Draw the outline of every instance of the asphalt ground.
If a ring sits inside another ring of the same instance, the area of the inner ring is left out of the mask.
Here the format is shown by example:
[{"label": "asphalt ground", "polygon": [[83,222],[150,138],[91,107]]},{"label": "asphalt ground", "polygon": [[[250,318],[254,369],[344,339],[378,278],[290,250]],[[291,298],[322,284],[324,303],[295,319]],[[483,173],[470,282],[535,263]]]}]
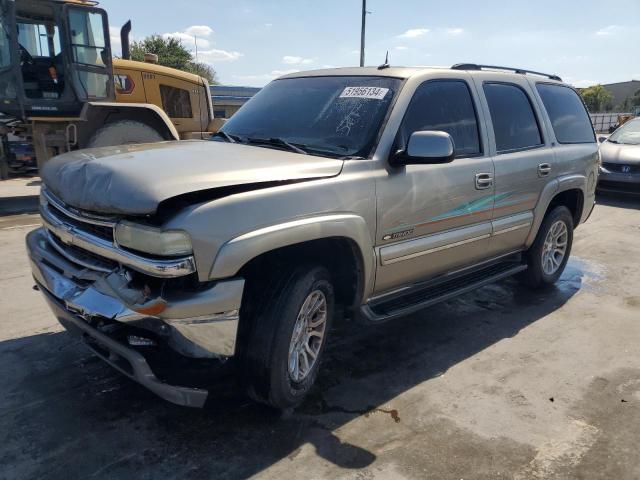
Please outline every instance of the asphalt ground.
[{"label": "asphalt ground", "polygon": [[369,328],[347,323],[335,327],[315,392],[299,409],[281,415],[247,401],[229,380],[218,382],[216,393],[202,410],[178,407],[165,402],[104,364],[60,328],[33,285],[24,248],[24,235],[38,223],[37,215],[0,216],[0,479],[155,479],[166,478],[363,479],[640,479],[640,201],[601,197],[590,221],[576,230],[572,258],[557,287],[547,292],[530,292],[509,279],[397,321]]}]

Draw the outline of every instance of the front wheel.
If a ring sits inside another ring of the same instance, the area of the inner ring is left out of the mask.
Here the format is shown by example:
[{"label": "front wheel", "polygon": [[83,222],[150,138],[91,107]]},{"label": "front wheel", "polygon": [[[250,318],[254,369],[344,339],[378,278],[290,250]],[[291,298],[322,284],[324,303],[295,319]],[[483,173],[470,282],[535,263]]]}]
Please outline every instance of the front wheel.
[{"label": "front wheel", "polygon": [[568,208],[564,206],[558,206],[548,213],[544,218],[534,242],[526,254],[528,269],[522,273],[521,279],[529,286],[535,288],[544,288],[554,284],[563,272],[571,252],[574,225],[572,216]]},{"label": "front wheel", "polygon": [[261,301],[254,297],[246,300],[262,304],[248,309],[253,312],[250,316],[251,327],[244,357],[247,389],[252,399],[279,409],[285,409],[299,404],[314,384],[333,318],[335,301],[334,290],[329,274],[324,267],[315,266],[298,268],[282,275],[265,287],[271,290]]}]

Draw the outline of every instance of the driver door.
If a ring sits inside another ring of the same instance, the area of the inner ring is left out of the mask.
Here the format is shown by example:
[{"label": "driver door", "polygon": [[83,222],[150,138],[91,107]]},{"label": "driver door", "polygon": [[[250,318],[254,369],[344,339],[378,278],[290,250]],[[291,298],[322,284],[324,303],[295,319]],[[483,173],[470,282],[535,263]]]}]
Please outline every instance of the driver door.
[{"label": "driver door", "polygon": [[449,164],[424,164],[388,167],[388,176],[378,177],[376,188],[378,221],[377,242],[378,263],[375,287],[375,293],[383,293],[416,281],[421,281],[471,264],[486,255],[489,244],[494,199],[493,162],[488,152],[486,134],[479,119],[475,92],[468,79],[456,78],[426,81],[417,88],[406,113],[396,141],[397,148],[403,148],[414,131],[427,130],[444,131],[450,134],[454,142],[456,158]]},{"label": "driver door", "polygon": [[98,8],[80,7],[67,4],[64,8],[64,15],[67,20],[67,33],[66,37],[69,45],[70,70],[72,81],[78,100],[82,102],[99,100],[115,101],[115,91],[113,77],[112,61],[107,16],[104,10]]},{"label": "driver door", "polygon": [[20,52],[17,40],[16,29],[15,2],[7,0],[0,0],[0,112],[20,118],[24,118],[24,106],[22,102],[22,79],[20,71]]}]

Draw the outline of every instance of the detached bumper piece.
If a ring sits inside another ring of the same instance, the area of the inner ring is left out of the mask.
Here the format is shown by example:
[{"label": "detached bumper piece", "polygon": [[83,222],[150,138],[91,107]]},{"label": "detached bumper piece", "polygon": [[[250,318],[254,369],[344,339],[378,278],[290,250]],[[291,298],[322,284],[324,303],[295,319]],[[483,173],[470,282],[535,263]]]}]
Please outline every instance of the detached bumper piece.
[{"label": "detached bumper piece", "polygon": [[204,405],[209,391],[201,389],[170,385],[162,382],[156,377],[144,356],[135,350],[125,346],[89,325],[85,320],[68,312],[43,286],[38,284],[58,320],[66,329],[72,333],[80,334],[89,348],[97,355],[113,367],[128,377],[137,382],[167,401],[184,406],[200,408]]}]

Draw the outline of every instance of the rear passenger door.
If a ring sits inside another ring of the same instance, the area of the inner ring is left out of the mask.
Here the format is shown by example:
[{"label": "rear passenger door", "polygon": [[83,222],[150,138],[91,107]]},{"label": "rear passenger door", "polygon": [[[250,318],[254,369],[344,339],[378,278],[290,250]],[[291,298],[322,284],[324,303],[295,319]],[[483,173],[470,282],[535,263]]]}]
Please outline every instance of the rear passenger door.
[{"label": "rear passenger door", "polygon": [[493,200],[493,164],[486,147],[486,135],[478,116],[479,112],[472,84],[464,78],[427,80],[416,88],[396,137],[395,149],[403,149],[412,133],[425,130],[444,131],[450,134],[454,142],[456,158],[449,164],[416,164],[399,167],[389,167],[388,174],[377,179],[376,190],[378,222],[377,239],[379,266],[376,277],[376,292],[384,292],[414,280],[421,280],[469,265],[486,255],[490,237]]},{"label": "rear passenger door", "polygon": [[533,224],[533,211],[546,184],[554,179],[555,171],[554,153],[537,104],[533,100],[532,91],[524,76],[522,81],[505,82],[501,79],[482,79],[478,86],[484,95],[490,135],[494,140],[492,150],[495,169],[495,199],[492,223],[492,236],[489,248],[491,254],[508,253],[522,248]]},{"label": "rear passenger door", "polygon": [[[578,173],[588,178],[586,195],[595,196],[596,171],[594,166],[597,160],[598,148],[592,123],[585,106],[577,92],[569,86],[547,82],[538,82],[534,84],[552,128],[551,134],[555,137],[554,145],[555,159],[555,178]],[[593,198],[584,198],[584,205],[589,205]]]}]

